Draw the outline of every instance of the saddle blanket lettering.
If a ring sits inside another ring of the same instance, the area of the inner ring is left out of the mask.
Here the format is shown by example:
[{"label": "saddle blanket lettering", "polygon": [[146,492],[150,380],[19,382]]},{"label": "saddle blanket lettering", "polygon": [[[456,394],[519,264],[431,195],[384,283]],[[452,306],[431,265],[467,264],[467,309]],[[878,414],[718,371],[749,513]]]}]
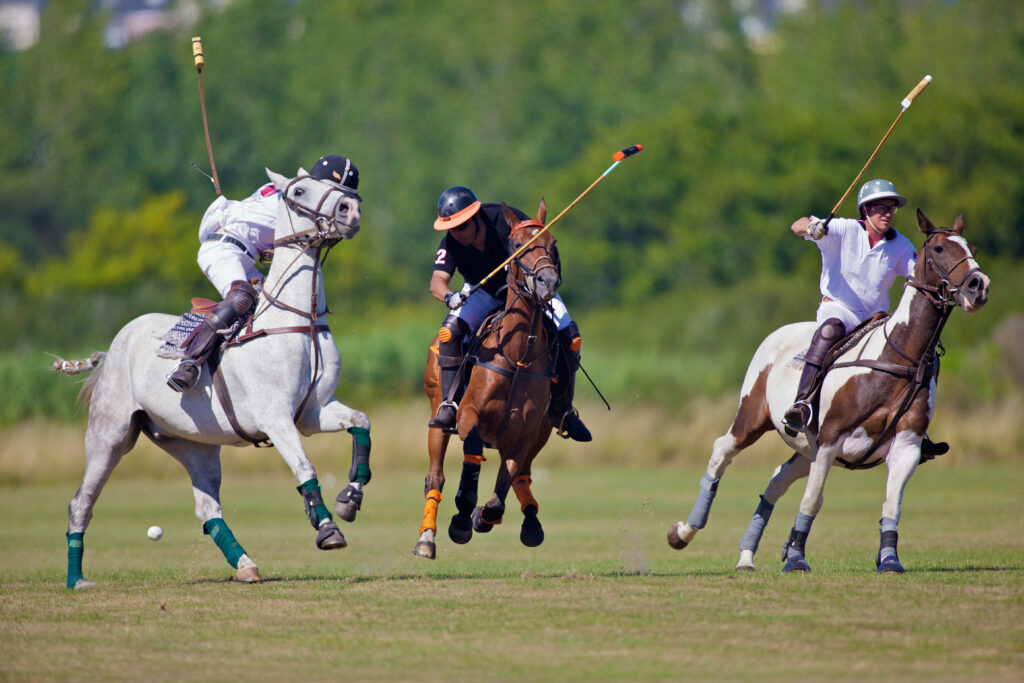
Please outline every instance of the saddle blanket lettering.
[{"label": "saddle blanket lettering", "polygon": [[162,358],[179,360],[184,358],[182,344],[202,322],[205,315],[189,312],[183,315],[168,332],[160,338],[163,343],[157,350],[157,355]]}]

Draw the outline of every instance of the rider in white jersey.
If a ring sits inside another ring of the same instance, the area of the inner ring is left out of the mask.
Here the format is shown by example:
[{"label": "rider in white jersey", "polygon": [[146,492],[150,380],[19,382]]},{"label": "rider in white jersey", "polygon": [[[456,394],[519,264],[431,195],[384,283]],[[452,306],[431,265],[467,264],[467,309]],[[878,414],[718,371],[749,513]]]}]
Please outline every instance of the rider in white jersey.
[{"label": "rider in white jersey", "polygon": [[[805,356],[805,364],[794,405],[784,414],[783,423],[791,434],[804,431],[812,419],[811,397],[819,371],[830,349],[857,326],[879,312],[887,312],[889,308],[889,289],[898,277],[911,277],[918,253],[912,243],[892,226],[896,210],[908,202],[889,180],[877,179],[866,182],[858,192],[859,219],[834,218],[825,227],[823,219],[812,217],[799,218],[790,228],[797,235],[816,242],[822,257],[820,287],[822,298],[816,317],[819,327],[813,336]],[[948,450],[948,444],[934,444],[926,438],[922,445],[924,455],[938,455]]]},{"label": "rider in white jersey", "polygon": [[[244,200],[229,200],[222,196],[218,197],[205,212],[199,231],[200,246],[197,257],[198,265],[223,298],[186,343],[185,358],[168,377],[168,386],[179,392],[189,391],[198,380],[203,363],[221,334],[227,333],[254,305],[258,295],[252,283],[263,278],[256,265],[261,253],[272,250],[280,192],[269,182]],[[319,159],[309,172],[312,177],[334,183],[361,202],[361,198],[356,192],[359,181],[358,169],[348,158],[337,155],[328,155]]]}]

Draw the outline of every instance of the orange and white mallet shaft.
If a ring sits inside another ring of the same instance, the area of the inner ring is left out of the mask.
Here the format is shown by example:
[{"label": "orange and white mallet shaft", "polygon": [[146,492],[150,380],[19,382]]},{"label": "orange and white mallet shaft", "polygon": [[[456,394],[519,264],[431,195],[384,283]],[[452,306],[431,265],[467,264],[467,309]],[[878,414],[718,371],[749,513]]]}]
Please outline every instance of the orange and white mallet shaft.
[{"label": "orange and white mallet shaft", "polygon": [[901,110],[854,180],[826,218],[824,224],[826,230],[829,222],[833,219],[847,197],[862,176],[905,112],[916,98],[933,80],[931,75],[926,75],[907,95],[901,102]]},{"label": "orange and white mallet shaft", "polygon": [[575,199],[553,219],[549,222],[530,239],[509,256],[505,261],[470,289],[469,294],[471,294],[481,287],[492,277],[501,271],[509,263],[520,255],[535,241],[546,232],[563,216],[570,210],[602,180],[624,160],[643,151],[643,145],[637,144],[616,152],[613,156],[613,164],[609,167]]},{"label": "orange and white mallet shaft", "polygon": [[197,70],[199,90],[199,95],[205,139],[212,176],[210,178],[219,197],[222,193],[213,157],[205,105],[202,72],[204,64],[204,55],[200,36],[192,37],[192,47],[194,60]]}]

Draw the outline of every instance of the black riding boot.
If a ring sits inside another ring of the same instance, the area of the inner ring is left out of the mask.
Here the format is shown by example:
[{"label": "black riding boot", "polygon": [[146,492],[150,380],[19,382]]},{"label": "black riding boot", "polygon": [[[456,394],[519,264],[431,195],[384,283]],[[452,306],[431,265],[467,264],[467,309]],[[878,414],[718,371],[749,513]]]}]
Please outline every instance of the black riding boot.
[{"label": "black riding boot", "polygon": [[815,386],[818,374],[829,351],[845,334],[845,327],[838,318],[829,318],[815,331],[805,355],[805,365],[799,383],[795,403],[785,413],[782,420],[787,434],[794,436],[799,432],[805,431],[811,422],[813,414],[810,398]]},{"label": "black riding boot", "polygon": [[235,281],[224,299],[210,312],[188,340],[184,352],[185,357],[178,366],[167,378],[167,383],[173,390],[184,393],[195,385],[201,374],[201,367],[213,350],[221,335],[227,334],[235,324],[250,311],[255,304],[258,295],[254,287],[245,281]]},{"label": "black riding boot", "polygon": [[575,375],[580,366],[580,354],[581,338],[576,323],[572,322],[566,329],[558,331],[560,349],[555,364],[556,377],[551,384],[551,400],[549,406],[549,418],[560,436],[580,442],[590,442],[593,436],[581,420],[572,404],[574,395]]},{"label": "black riding boot", "polygon": [[436,415],[427,423],[429,427],[439,428],[450,433],[456,433],[457,404],[455,399],[458,389],[454,386],[459,376],[464,354],[463,339],[467,331],[467,323],[450,313],[444,320],[439,336],[438,362],[440,367],[441,401]]}]

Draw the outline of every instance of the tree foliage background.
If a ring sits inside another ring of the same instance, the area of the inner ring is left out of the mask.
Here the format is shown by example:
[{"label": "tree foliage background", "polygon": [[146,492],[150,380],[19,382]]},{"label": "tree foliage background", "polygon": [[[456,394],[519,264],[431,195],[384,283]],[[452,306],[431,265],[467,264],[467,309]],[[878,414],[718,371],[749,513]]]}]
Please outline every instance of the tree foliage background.
[{"label": "tree foliage background", "polygon": [[[819,254],[787,230],[794,218],[831,209],[895,117],[904,94],[927,72],[936,79],[904,117],[864,178],[888,177],[939,225],[961,213],[994,283],[991,305],[976,317],[954,316],[944,340],[958,344],[952,375],[982,372],[989,397],[1016,389],[1000,368],[1024,356],[1019,337],[1006,331],[1024,311],[1015,290],[1024,249],[1024,4],[987,0],[809,0],[800,11],[774,13],[776,3],[636,0],[589,3],[555,0],[512,3],[272,0],[203,3],[197,23],[156,33],[115,52],[103,46],[104,15],[87,0],[50,0],[37,44],[26,52],[0,52],[0,314],[7,323],[0,350],[11,355],[103,345],[134,315],[151,310],[182,312],[192,295],[215,295],[195,264],[198,220],[215,194],[190,164],[207,165],[190,37],[201,34],[207,61],[203,74],[215,160],[226,195],[241,199],[265,180],[264,166],[289,175],[326,153],[345,153],[360,166],[363,232],[331,253],[326,275],[336,330],[358,332],[359,340],[342,341],[350,380],[414,392],[426,342],[402,327],[411,315],[432,329],[444,314],[426,291],[437,234],[431,228],[438,193],[452,184],[470,185],[484,201],[505,201],[532,213],[542,195],[556,213],[606,169],[615,150],[640,142],[645,146],[561,221],[557,232],[565,266],[563,293],[595,354],[647,360],[622,364],[612,393],[667,401],[686,393],[734,390],[756,342],[778,324],[814,316]],[[377,362],[402,377],[365,371],[368,339],[387,351]],[[896,226],[920,246],[912,209],[898,214]],[[764,21],[771,30],[751,39],[751,21]],[[852,197],[840,213],[854,213]]]}]

